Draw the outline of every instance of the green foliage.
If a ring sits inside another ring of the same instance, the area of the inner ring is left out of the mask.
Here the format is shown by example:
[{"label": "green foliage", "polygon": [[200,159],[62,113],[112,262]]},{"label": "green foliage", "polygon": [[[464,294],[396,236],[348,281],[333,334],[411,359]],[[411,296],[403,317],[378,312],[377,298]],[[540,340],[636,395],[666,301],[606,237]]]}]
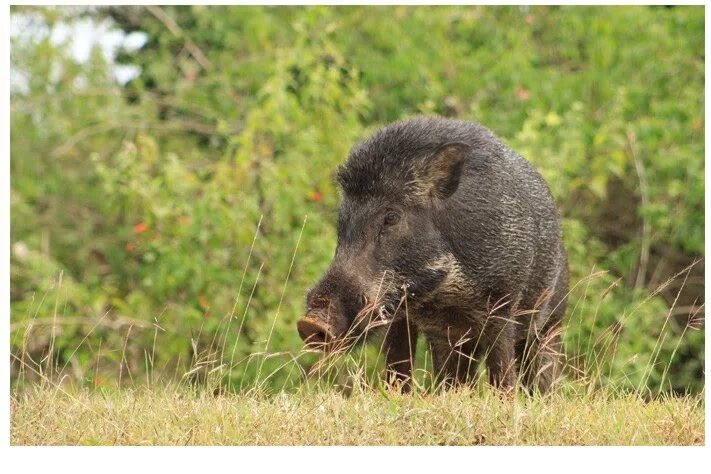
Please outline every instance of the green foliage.
[{"label": "green foliage", "polygon": [[[335,244],[335,211],[339,197],[331,176],[353,143],[384,123],[423,112],[480,121],[535,164],[549,183],[563,213],[573,286],[568,314],[567,351],[573,366],[632,389],[699,391],[703,386],[703,332],[695,329],[703,292],[673,284],[656,293],[658,284],[678,274],[676,282],[704,273],[700,263],[686,273],[679,271],[704,254],[704,119],[703,115],[704,19],[702,8],[321,7],[291,8],[194,6],[151,10],[140,6],[87,11],[62,9],[14,9],[13,13],[49,27],[84,15],[122,30],[146,32],[149,41],[137,51],[121,50],[117,60],[141,67],[141,74],[123,87],[112,78],[111,67],[97,47],[87,63],[78,64],[64,44],[53,44],[47,35],[12,39],[12,68],[28,80],[12,92],[11,296],[14,352],[26,351],[38,360],[51,349],[58,362],[83,367],[77,376],[92,382],[117,375],[121,364],[134,374],[171,367],[182,374],[196,367],[208,371],[224,362],[225,383],[240,384],[278,371],[269,381],[277,387],[294,375],[278,370],[301,345],[293,325],[303,309],[303,294],[329,263]],[[688,312],[678,312],[674,297],[681,295]]]}]

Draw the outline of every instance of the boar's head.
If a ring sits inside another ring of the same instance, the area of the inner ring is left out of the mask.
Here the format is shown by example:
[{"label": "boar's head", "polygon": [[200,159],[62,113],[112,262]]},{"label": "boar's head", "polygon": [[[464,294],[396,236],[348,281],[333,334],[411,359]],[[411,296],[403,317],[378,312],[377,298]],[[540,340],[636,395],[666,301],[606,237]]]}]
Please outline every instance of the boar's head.
[{"label": "boar's head", "polygon": [[346,347],[373,327],[387,325],[408,302],[432,293],[447,274],[446,268],[434,264],[450,251],[436,224],[438,215],[458,188],[470,146],[465,142],[466,136],[452,137],[452,130],[442,129],[441,123],[423,119],[391,124],[352,149],[345,164],[338,169],[337,180],[343,194],[338,217],[337,246],[332,263],[318,283],[308,293],[306,298],[307,314],[296,323],[300,337],[308,344],[326,349]]}]

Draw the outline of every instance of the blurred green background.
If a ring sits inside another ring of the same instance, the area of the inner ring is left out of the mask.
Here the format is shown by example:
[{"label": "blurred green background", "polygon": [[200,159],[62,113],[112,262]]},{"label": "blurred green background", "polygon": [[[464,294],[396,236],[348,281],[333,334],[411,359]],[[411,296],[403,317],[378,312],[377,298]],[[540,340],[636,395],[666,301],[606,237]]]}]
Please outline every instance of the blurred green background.
[{"label": "blurred green background", "polygon": [[[40,370],[51,359],[76,383],[98,386],[163,374],[211,370],[229,358],[237,367],[222,371],[221,383],[234,387],[274,370],[273,384],[300,379],[280,367],[302,346],[293,324],[303,311],[303,294],[328,265],[335,247],[335,214],[339,197],[333,181],[334,170],[355,142],[388,122],[419,114],[434,114],[481,122],[534,164],[546,178],[562,212],[573,283],[565,336],[570,378],[599,371],[599,381],[657,392],[697,392],[703,389],[704,186],[704,7],[196,7],[12,8],[11,67],[11,332],[13,379],[18,384],[22,363]],[[256,353],[276,353],[255,363],[248,356]],[[75,51],[81,45],[94,44],[81,59]]]}]

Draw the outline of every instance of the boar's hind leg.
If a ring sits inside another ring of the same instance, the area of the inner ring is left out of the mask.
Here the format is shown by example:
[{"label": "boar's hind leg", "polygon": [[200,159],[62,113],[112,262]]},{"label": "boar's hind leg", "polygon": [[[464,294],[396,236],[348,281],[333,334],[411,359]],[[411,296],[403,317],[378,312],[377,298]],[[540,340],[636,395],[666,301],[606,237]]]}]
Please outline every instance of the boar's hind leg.
[{"label": "boar's hind leg", "polygon": [[389,383],[400,383],[403,393],[410,392],[417,339],[417,329],[405,316],[396,318],[390,325],[385,338],[386,364],[386,378]]},{"label": "boar's hind leg", "polygon": [[514,331],[514,320],[510,317],[502,317],[492,316],[489,320],[489,327],[485,333],[485,359],[489,377],[489,381],[492,386],[507,392],[513,389],[515,385],[517,377],[517,373]]},{"label": "boar's hind leg", "polygon": [[517,357],[521,364],[522,384],[530,392],[536,390],[541,393],[546,393],[560,376],[562,355],[561,326],[567,303],[568,287],[568,276],[567,265],[563,256],[558,276],[557,275],[552,296],[541,309],[540,317],[533,318],[533,324],[529,327],[526,339],[517,345]]},{"label": "boar's hind leg", "polygon": [[543,394],[548,391],[559,375],[560,371],[560,362],[562,346],[560,332],[560,324],[551,324],[538,334],[533,336],[526,345],[524,340],[519,358],[521,362],[522,383],[529,393],[536,391]]}]

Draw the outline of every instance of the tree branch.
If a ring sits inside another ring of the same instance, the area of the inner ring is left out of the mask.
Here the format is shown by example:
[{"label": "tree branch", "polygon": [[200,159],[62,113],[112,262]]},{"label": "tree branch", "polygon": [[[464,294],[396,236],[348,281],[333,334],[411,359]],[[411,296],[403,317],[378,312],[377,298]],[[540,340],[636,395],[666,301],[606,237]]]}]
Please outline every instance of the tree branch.
[{"label": "tree branch", "polygon": [[157,6],[147,5],[146,7],[151,14],[157,18],[160,22],[164,24],[169,31],[177,37],[183,39],[185,42],[185,47],[200,65],[206,70],[210,70],[213,68],[212,64],[200,49],[185,33],[180,27],[161,7]]}]

